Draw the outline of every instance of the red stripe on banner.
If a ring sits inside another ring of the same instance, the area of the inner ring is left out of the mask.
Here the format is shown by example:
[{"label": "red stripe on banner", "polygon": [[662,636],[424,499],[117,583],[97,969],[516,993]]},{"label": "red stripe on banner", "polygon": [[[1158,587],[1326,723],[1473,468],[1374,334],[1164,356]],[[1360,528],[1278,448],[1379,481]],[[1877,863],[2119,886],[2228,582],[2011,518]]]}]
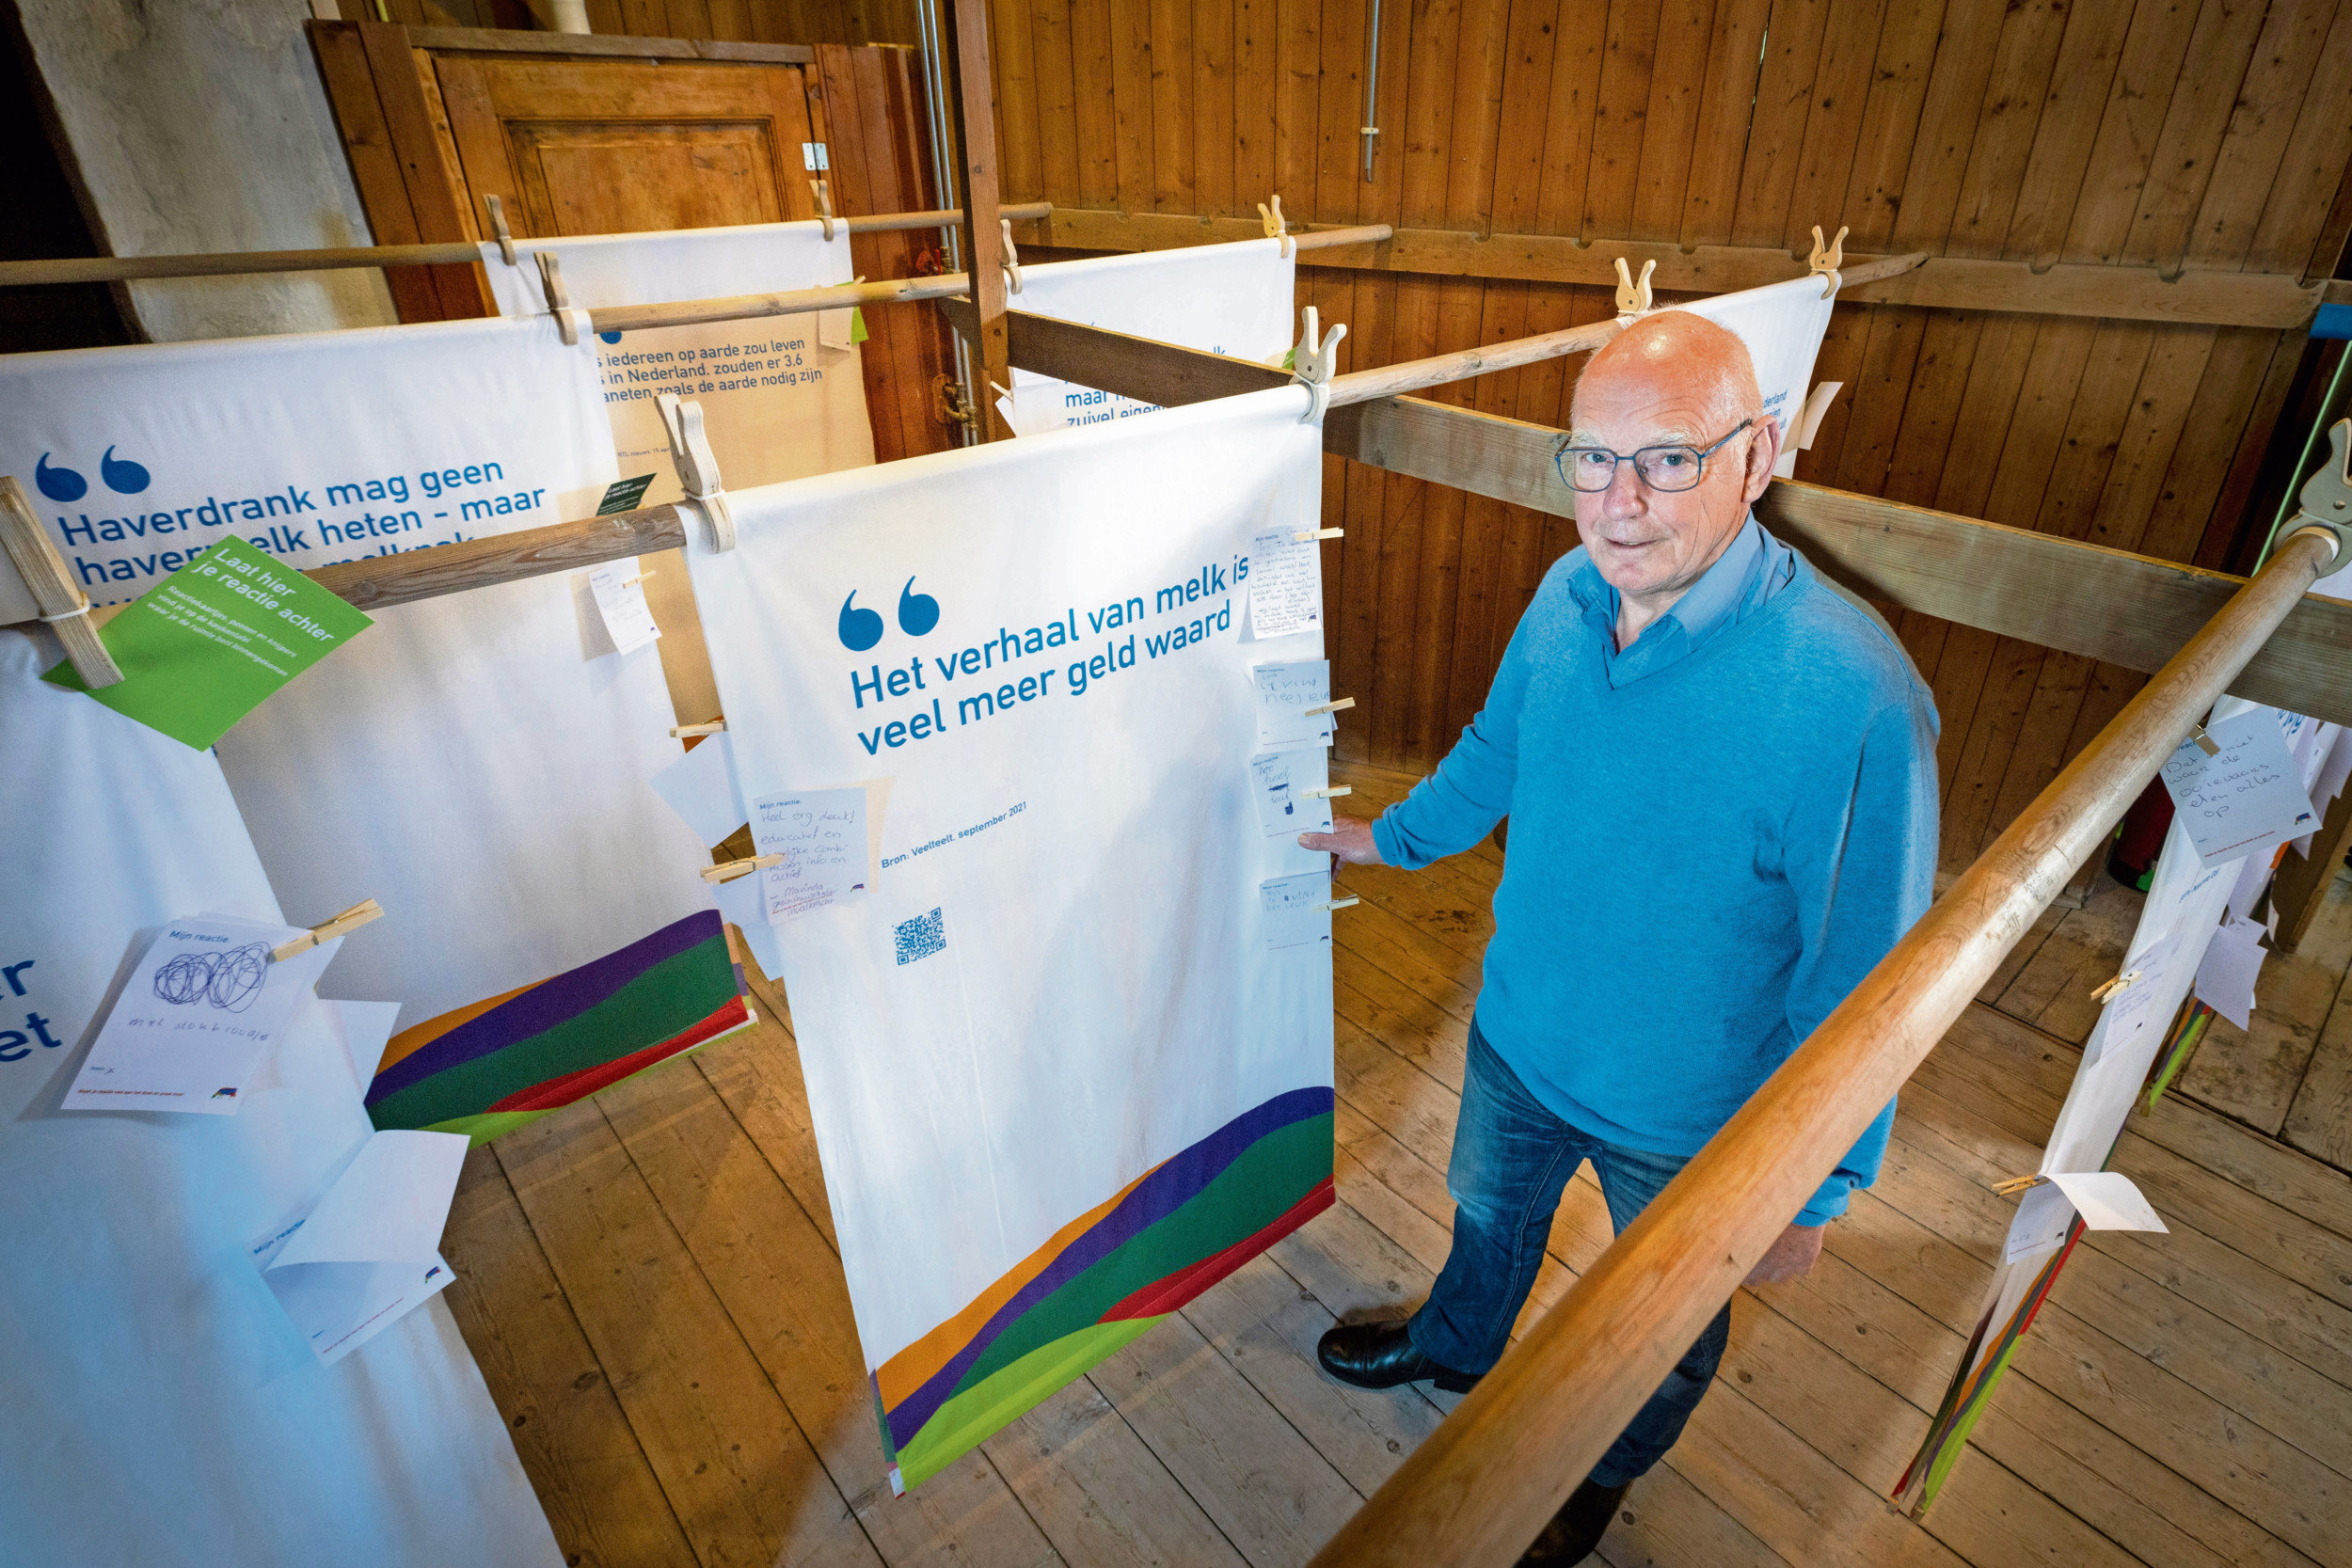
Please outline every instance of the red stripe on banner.
[{"label": "red stripe on banner", "polygon": [[1231,1275],[1249,1259],[1335,1202],[1333,1180],[1327,1176],[1290,1210],[1252,1236],[1190,1266],[1142,1288],[1106,1311],[1099,1322],[1106,1323],[1158,1316],[1171,1312]]},{"label": "red stripe on banner", "polygon": [[739,996],[729,1001],[700,1022],[668,1039],[616,1059],[546,1081],[503,1099],[487,1108],[489,1112],[546,1111],[560,1108],[674,1055],[696,1047],[750,1021],[748,1006]]}]

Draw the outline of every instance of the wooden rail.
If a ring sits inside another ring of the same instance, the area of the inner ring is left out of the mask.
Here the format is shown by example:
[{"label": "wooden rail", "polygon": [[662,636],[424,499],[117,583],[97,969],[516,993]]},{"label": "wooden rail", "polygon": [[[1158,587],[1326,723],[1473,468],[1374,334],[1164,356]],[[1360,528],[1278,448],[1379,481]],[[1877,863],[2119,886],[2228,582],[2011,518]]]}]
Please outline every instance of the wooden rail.
[{"label": "wooden rail", "polygon": [[[483,255],[478,242],[463,241],[342,248],[148,256],[51,259],[0,262],[0,286],[124,281],[137,279],[479,262]],[[836,218],[852,233],[914,230],[946,226],[961,220],[959,209]],[[1050,214],[1052,204],[1041,202],[1003,209],[1005,215],[1033,220]],[[533,240],[517,237],[518,250],[528,250]]]},{"label": "wooden rail", "polygon": [[1401,1568],[1511,1563],[1541,1529],[1812,1193],[1954,1022],[2005,955],[2310,586],[2336,546],[2324,532],[2300,531],[2154,677],[1967,871],[1312,1560],[1317,1568]]}]

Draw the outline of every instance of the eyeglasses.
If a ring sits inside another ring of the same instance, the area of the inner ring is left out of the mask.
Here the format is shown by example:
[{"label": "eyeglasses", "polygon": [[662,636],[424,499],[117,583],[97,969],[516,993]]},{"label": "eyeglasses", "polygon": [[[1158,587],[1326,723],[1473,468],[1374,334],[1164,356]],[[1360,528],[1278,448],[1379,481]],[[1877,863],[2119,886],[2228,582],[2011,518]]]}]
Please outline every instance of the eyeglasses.
[{"label": "eyeglasses", "polygon": [[1581,493],[1600,493],[1611,488],[1618,464],[1632,463],[1642,483],[1656,491],[1673,493],[1692,490],[1702,482],[1706,459],[1756,422],[1750,418],[1704,449],[1683,444],[1643,447],[1629,456],[1602,447],[1563,445],[1555,454],[1555,464],[1564,482]]}]

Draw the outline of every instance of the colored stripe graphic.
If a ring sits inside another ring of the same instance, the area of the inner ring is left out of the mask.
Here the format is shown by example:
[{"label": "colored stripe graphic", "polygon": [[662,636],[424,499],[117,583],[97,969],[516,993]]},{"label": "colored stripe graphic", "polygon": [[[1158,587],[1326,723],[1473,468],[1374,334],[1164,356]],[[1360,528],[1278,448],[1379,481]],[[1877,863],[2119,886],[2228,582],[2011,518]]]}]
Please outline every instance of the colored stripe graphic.
[{"label": "colored stripe graphic", "polygon": [[366,1101],[376,1128],[464,1131],[480,1142],[750,1022],[717,911],[694,914],[578,969],[419,1024],[392,1038]]},{"label": "colored stripe graphic", "polygon": [[899,1354],[874,1373],[887,1449],[895,1454],[903,1485],[915,1485],[1332,1203],[1332,1089],[1315,1086],[1279,1095],[1154,1167],[1111,1200],[1065,1227],[947,1323]]}]

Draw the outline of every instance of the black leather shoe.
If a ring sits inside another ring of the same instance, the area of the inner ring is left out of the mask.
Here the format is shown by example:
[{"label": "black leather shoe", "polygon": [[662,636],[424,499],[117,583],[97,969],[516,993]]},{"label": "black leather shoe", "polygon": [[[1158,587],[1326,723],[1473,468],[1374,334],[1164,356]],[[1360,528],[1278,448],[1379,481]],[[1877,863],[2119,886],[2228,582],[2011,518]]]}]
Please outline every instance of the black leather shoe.
[{"label": "black leather shoe", "polygon": [[1317,1356],[1324,1370],[1342,1382],[1368,1389],[1383,1389],[1416,1381],[1430,1380],[1446,1392],[1466,1393],[1477,1383],[1480,1374],[1462,1373],[1427,1358],[1413,1346],[1405,1320],[1336,1325],[1320,1338]]},{"label": "black leather shoe", "polygon": [[1519,1568],[1568,1568],[1582,1562],[1596,1551],[1628,1489],[1628,1485],[1603,1488],[1587,1479],[1575,1491],[1519,1560]]}]

